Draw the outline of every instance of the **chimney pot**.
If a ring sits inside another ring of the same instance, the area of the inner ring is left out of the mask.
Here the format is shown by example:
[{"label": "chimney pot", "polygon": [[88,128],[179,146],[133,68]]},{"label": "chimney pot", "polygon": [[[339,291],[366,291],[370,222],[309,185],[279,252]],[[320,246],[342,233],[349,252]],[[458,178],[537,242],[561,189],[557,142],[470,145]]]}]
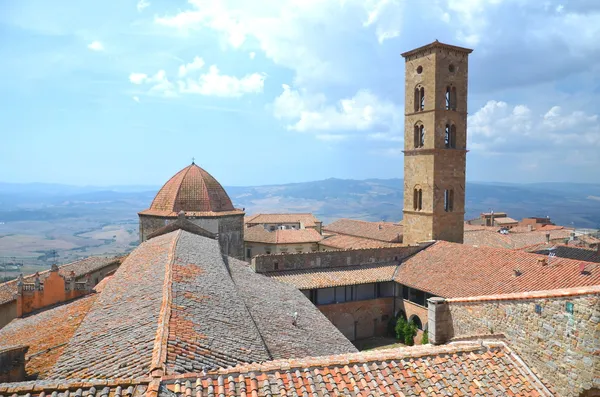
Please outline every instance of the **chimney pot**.
[{"label": "chimney pot", "polygon": [[547,262],[545,258],[538,258],[538,265],[544,266],[547,265]]},{"label": "chimney pot", "polygon": [[546,243],[549,243],[550,241],[550,234],[548,231],[546,234]]},{"label": "chimney pot", "polygon": [[526,226],[528,227],[527,228],[528,232],[531,232],[533,230],[533,226],[530,224]]}]

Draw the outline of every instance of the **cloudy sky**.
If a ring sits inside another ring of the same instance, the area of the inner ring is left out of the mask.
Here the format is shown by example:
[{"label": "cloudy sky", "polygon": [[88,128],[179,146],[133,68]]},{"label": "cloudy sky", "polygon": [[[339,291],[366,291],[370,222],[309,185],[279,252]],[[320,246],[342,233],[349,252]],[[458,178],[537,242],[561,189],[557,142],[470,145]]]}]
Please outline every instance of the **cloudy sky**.
[{"label": "cloudy sky", "polygon": [[160,184],[193,159],[226,185],[248,185],[316,180],[332,177],[356,179],[402,177],[404,63],[400,53],[436,40],[475,49],[470,58],[468,149],[468,179],[474,181],[532,182],[543,181],[600,182],[600,1],[460,0],[186,0],[3,0],[0,7],[0,180],[6,182],[44,182],[103,185],[126,184]]}]

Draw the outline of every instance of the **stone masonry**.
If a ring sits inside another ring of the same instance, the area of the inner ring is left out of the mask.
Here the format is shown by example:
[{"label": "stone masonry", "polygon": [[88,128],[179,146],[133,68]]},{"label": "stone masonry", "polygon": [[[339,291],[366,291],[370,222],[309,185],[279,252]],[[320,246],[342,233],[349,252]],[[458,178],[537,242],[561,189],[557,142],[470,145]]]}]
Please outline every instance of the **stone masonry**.
[{"label": "stone masonry", "polygon": [[553,388],[559,396],[576,396],[585,391],[600,387],[600,287],[586,287],[588,288],[535,292],[482,297],[450,299],[434,298],[429,299],[429,319],[430,341],[437,344],[472,336],[482,337],[493,334],[503,334],[514,349],[541,379],[550,383],[546,386]]},{"label": "stone masonry", "polygon": [[[405,93],[404,208],[403,212],[404,242],[410,244],[431,240],[443,240],[462,243],[464,227],[465,178],[466,162],[467,83],[468,79],[468,54],[473,50],[444,44],[437,42],[402,54],[405,59]],[[454,130],[452,143],[446,144],[446,125]],[[446,190],[450,192],[451,208],[447,209],[445,203]],[[421,143],[421,127],[425,133]],[[453,94],[451,98],[449,93],[447,105],[447,90]],[[417,198],[417,190],[421,198]]]}]

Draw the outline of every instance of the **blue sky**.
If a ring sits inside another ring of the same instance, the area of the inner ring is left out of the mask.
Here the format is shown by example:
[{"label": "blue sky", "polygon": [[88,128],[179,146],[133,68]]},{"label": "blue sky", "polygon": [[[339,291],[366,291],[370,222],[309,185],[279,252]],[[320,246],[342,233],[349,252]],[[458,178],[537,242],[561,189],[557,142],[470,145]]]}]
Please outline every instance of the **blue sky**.
[{"label": "blue sky", "polygon": [[82,185],[161,184],[193,158],[225,185],[251,185],[315,180],[332,177],[356,179],[402,177],[404,66],[401,52],[438,40],[475,49],[470,57],[468,155],[467,179],[475,181],[531,182],[544,181],[600,182],[600,2],[593,0],[570,1],[480,0],[269,0],[265,1],[171,0],[6,0],[0,3],[0,121],[0,181],[65,183]]}]

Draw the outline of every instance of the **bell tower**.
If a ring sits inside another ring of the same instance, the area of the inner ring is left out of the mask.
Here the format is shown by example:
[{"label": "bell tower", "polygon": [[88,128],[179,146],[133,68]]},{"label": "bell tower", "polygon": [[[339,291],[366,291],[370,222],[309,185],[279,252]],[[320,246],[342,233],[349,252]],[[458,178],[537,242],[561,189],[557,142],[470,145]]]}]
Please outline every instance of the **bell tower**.
[{"label": "bell tower", "polygon": [[404,146],[404,177],[403,242],[410,244],[430,240],[442,240],[463,243],[465,202],[467,96],[468,80],[468,56],[473,50],[441,43],[437,41],[402,54],[405,59],[405,123]]}]

